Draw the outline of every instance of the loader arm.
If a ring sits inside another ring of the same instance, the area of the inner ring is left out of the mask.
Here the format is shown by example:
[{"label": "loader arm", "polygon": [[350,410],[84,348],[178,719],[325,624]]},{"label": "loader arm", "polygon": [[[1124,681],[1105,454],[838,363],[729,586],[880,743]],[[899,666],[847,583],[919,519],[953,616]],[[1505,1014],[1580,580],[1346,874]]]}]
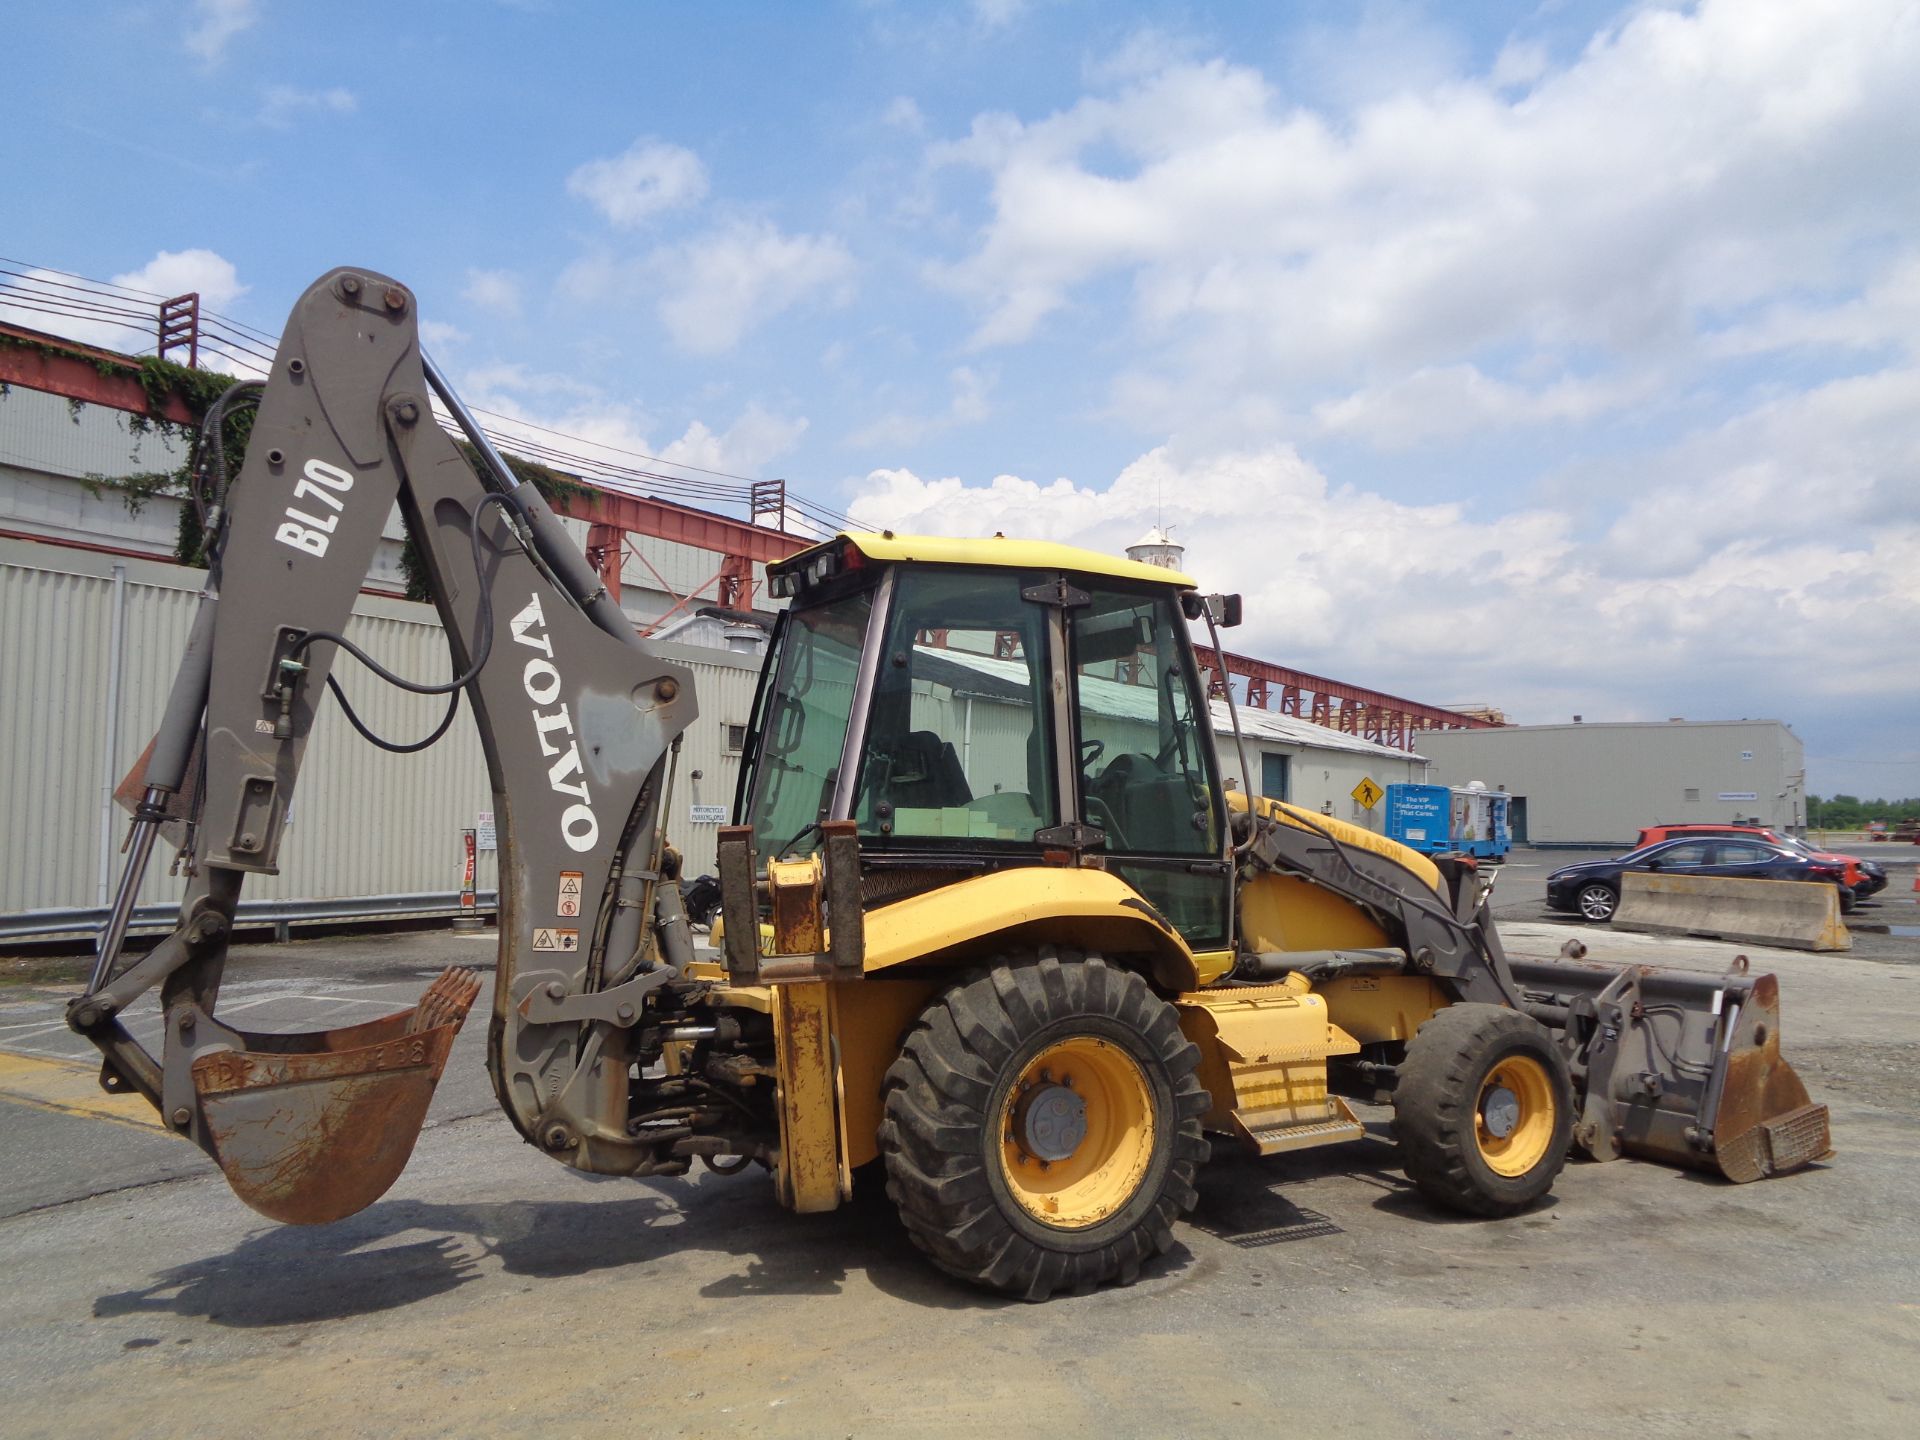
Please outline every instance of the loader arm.
[{"label": "loader arm", "polygon": [[[304,751],[354,600],[396,502],[418,543],[450,649],[449,677],[416,677],[407,688],[470,702],[485,753],[500,832],[499,951],[488,1059],[499,1101],[523,1136],[581,1170],[647,1174],[662,1151],[630,1134],[629,1036],[647,994],[674,984],[691,954],[658,825],[679,735],[697,714],[692,675],[647,648],[533,489],[519,483],[421,353],[413,294],[377,273],[341,268],[318,280],[296,304],[266,381],[243,467],[224,498],[207,585],[161,731],[146,759],[128,874],[89,989],[70,1006],[69,1022],[104,1051],[103,1084],[146,1094],[170,1127],[211,1153],[248,1203],[285,1220],[329,1220],[368,1204],[397,1176],[477,980],[450,975],[390,1024],[316,1036],[256,1036],[229,1028],[213,1016],[235,910],[246,875],[273,874]],[[187,818],[189,885],[178,928],[143,959],[121,963],[125,918],[158,826]],[[135,997],[158,984],[166,1021],[163,1056],[150,1056],[118,1018]],[[479,475],[432,417],[436,391],[482,453]],[[352,666],[355,690],[396,678]],[[198,746],[205,775],[189,777],[187,757]]]},{"label": "loader arm", "polygon": [[1520,1007],[1522,1003],[1474,867],[1446,856],[1440,872],[1451,893],[1444,896],[1394,854],[1340,837],[1337,825],[1284,802],[1230,796],[1243,877],[1265,872],[1296,876],[1363,909],[1397,942],[1415,970],[1437,980],[1457,1000]]},{"label": "loader arm", "polygon": [[[1831,1154],[1828,1110],[1814,1102],[1780,1051],[1778,983],[1772,975],[1749,975],[1745,956],[1720,977],[1559,961],[1509,963],[1487,902],[1491,887],[1468,856],[1433,860],[1445,895],[1413,867],[1430,863],[1377,838],[1280,802],[1235,797],[1235,831],[1243,886],[1265,875],[1295,876],[1348,901],[1377,923],[1402,953],[1398,960],[1363,951],[1345,955],[1244,954],[1240,966],[1256,977],[1300,969],[1322,979],[1403,971],[1431,980],[1452,1004],[1492,1005],[1522,1012],[1547,1029],[1564,1056],[1575,1100],[1571,1142],[1592,1159],[1609,1160],[1626,1154],[1715,1171],[1738,1183],[1792,1170]],[[1332,1019],[1367,1033],[1347,1015],[1347,995],[1336,985],[1328,1000]],[[1398,1074],[1400,1064],[1370,1061],[1363,1074],[1377,1079]],[[1362,1080],[1356,1093],[1371,1092],[1373,1080]]]}]

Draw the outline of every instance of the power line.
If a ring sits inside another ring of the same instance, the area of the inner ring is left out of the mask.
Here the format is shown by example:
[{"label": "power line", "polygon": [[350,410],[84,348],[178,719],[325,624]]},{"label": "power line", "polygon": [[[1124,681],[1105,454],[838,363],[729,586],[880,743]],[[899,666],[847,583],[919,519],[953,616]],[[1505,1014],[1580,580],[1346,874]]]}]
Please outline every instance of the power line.
[{"label": "power line", "polygon": [[101,290],[118,290],[159,300],[170,298],[159,293],[111,282],[103,282],[73,273],[49,267],[35,265],[31,262],[10,257],[0,256],[0,264],[24,266],[44,274],[59,275],[72,280],[82,281],[87,286]]},{"label": "power line", "polygon": [[[479,413],[513,429],[484,428],[489,439],[526,459],[569,473],[618,493],[634,495],[658,489],[664,498],[746,508],[753,519],[752,507],[762,485],[772,483],[590,439],[504,413],[475,407]],[[0,256],[0,307],[85,321],[153,336],[136,354],[152,354],[159,345],[159,303],[171,298],[152,291]],[[279,343],[278,337],[203,306],[198,311],[198,341],[202,351],[225,367],[270,372]],[[804,530],[827,532],[856,524],[845,512],[800,494],[780,480],[784,522],[797,521]],[[610,454],[671,469],[656,470],[609,459]],[[436,408],[436,418],[452,433],[459,433]]]}]

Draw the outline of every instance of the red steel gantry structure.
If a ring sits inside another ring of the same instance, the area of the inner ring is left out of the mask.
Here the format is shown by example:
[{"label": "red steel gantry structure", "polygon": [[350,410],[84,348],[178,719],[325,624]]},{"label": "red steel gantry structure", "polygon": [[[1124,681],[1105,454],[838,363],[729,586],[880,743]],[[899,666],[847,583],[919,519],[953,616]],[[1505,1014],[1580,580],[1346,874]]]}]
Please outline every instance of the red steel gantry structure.
[{"label": "red steel gantry structure", "polygon": [[[754,566],[786,557],[817,539],[651,497],[593,487],[588,493],[558,500],[555,510],[588,523],[587,555],[617,600],[628,536],[644,534],[720,556],[715,574],[682,598],[661,578],[660,583],[678,602],[653,624],[691,606],[713,585],[715,603],[725,608],[751,610],[754,599]],[[1439,729],[1497,728],[1492,721],[1245,656],[1201,647],[1198,652],[1210,693],[1219,696],[1234,679],[1241,679],[1247,705],[1272,710],[1390,747],[1412,751],[1419,731]],[[137,377],[138,363],[127,356],[0,322],[0,385],[15,384],[76,400],[191,425],[197,420],[183,401],[170,395],[155,414]],[[168,302],[161,340],[171,346],[190,346],[192,337],[179,327],[198,309],[181,303],[198,297],[180,297]],[[777,512],[785,522],[784,493],[771,484],[754,486],[753,517]]]}]

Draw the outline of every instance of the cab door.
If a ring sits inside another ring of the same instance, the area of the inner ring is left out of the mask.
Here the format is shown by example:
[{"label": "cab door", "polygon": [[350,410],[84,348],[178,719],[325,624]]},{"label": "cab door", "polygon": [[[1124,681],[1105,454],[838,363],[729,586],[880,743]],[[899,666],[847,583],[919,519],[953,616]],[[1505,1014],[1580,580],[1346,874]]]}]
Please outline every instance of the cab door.
[{"label": "cab door", "polygon": [[1105,867],[1131,884],[1196,949],[1226,945],[1231,877],[1210,710],[1200,688],[1174,593],[1093,586],[1066,611],[1074,763],[1080,819],[1104,835]]}]

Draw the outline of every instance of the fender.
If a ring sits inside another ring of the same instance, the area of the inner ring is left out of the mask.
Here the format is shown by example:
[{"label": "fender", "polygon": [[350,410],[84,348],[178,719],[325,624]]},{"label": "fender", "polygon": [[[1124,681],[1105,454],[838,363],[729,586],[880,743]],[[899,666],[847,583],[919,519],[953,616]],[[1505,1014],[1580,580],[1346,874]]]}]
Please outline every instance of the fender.
[{"label": "fender", "polygon": [[1208,985],[1231,965],[1229,952],[1196,952],[1138,892],[1113,874],[1093,868],[1022,867],[993,872],[888,904],[867,913],[864,971],[870,975],[912,962],[965,960],[988,950],[1051,940],[1112,955],[1144,956],[1155,983],[1167,993],[1179,993]]}]

